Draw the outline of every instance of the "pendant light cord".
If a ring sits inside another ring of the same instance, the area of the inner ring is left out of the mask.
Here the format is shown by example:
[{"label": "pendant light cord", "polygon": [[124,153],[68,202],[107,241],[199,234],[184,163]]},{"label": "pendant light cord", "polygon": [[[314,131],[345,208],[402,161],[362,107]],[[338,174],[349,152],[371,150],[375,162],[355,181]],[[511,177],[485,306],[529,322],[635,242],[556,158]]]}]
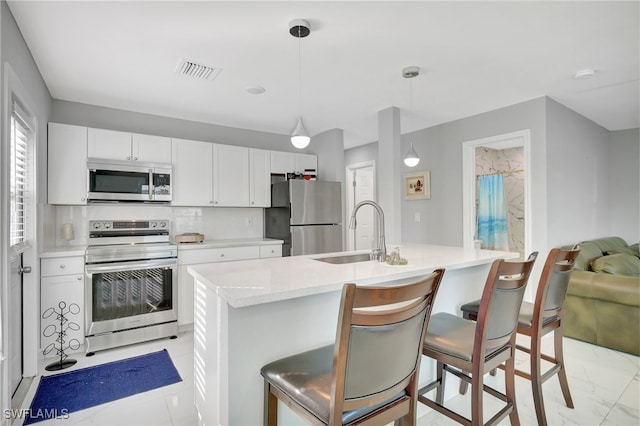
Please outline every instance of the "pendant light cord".
[{"label": "pendant light cord", "polygon": [[298,26],[298,102],[299,116],[302,116],[301,105],[301,90],[302,80],[301,73],[302,75],[301,68],[301,37],[302,39],[301,32],[301,26]]}]

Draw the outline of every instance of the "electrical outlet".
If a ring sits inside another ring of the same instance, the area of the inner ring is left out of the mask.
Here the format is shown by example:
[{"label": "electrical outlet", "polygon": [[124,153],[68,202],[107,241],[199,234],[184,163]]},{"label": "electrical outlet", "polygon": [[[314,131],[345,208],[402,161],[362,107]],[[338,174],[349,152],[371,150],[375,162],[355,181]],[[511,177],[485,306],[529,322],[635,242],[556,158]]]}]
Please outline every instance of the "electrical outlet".
[{"label": "electrical outlet", "polygon": [[419,222],[421,221],[421,216],[420,212],[415,212],[414,215],[414,222],[418,223]]}]

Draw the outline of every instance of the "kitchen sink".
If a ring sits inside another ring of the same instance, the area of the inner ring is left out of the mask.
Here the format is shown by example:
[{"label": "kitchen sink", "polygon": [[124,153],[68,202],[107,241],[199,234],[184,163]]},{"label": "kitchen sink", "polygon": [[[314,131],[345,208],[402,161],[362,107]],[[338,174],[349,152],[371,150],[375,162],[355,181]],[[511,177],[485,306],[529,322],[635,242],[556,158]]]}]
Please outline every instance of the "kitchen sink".
[{"label": "kitchen sink", "polygon": [[362,262],[371,260],[370,253],[362,253],[358,254],[353,254],[337,256],[333,256],[321,258],[315,258],[314,260],[320,261],[333,264],[347,264],[351,263]]}]

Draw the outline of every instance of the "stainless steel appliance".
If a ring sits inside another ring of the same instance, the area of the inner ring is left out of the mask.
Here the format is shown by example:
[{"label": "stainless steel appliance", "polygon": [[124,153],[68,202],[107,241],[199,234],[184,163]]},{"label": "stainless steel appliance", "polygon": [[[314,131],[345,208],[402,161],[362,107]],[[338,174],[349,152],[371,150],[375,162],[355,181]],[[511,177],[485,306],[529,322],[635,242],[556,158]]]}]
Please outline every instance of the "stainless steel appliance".
[{"label": "stainless steel appliance", "polygon": [[272,184],[271,208],[265,209],[265,237],[284,240],[283,249],[283,256],[313,254],[342,251],[343,247],[342,224],[342,195],[340,182],[334,182],[299,180],[289,180]]},{"label": "stainless steel appliance", "polygon": [[88,170],[88,198],[89,202],[120,201],[157,202],[171,202],[171,180],[172,168],[171,164],[161,164],[111,160],[89,159],[87,164]]},{"label": "stainless steel appliance", "polygon": [[143,220],[139,221],[90,221],[89,243],[85,257],[85,297],[86,353],[90,354],[100,350],[164,337],[177,336],[177,245],[169,243],[169,220]]}]

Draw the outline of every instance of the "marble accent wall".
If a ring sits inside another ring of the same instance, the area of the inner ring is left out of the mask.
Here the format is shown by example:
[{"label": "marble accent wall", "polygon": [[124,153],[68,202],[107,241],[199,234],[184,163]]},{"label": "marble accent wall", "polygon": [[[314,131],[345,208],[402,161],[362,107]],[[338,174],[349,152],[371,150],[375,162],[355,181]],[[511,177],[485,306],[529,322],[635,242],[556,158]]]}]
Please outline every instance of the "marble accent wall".
[{"label": "marble accent wall", "polygon": [[498,150],[479,146],[476,150],[476,174],[479,175],[499,173],[503,173],[504,179],[505,196],[507,204],[508,219],[509,251],[520,253],[524,258],[524,182],[525,172],[524,151],[522,147],[511,148]]}]

